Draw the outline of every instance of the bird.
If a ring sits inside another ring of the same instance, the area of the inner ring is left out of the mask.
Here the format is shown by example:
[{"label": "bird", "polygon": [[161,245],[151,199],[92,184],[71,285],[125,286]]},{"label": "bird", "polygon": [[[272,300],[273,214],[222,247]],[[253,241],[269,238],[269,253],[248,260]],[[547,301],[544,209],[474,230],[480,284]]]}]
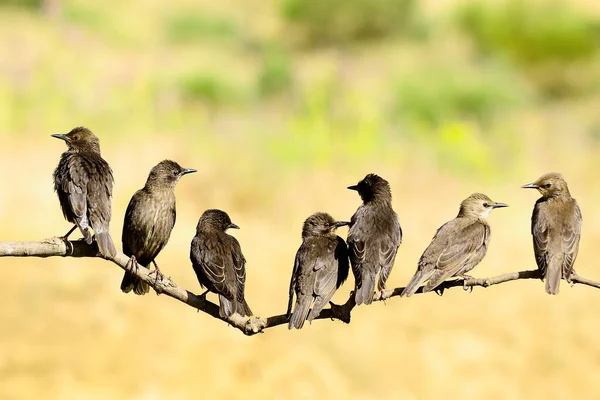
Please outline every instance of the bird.
[{"label": "bird", "polygon": [[[114,180],[110,166],[101,156],[99,140],[87,127],[76,127],[66,134],[52,134],[51,136],[65,141],[68,148],[61,156],[59,163],[53,174],[54,185],[65,219],[75,225],[62,239],[67,240],[68,236],[78,227],[88,245],[96,240],[100,254],[108,258],[114,258],[117,252],[110,234],[109,228],[111,216],[112,191]],[[95,232],[93,238],[90,228]]]},{"label": "bird", "polygon": [[375,174],[370,173],[356,185],[349,186],[348,189],[358,191],[363,203],[351,218],[349,232],[347,238],[350,259],[355,280],[355,301],[357,305],[372,303],[376,279],[379,274],[378,289],[383,293],[385,285],[393,266],[398,248],[402,240],[402,231],[397,214],[393,211],[391,203],[392,199],[390,185],[386,180]]},{"label": "bird", "polygon": [[240,245],[236,238],[226,233],[226,229],[240,229],[237,225],[233,223],[226,212],[216,209],[209,209],[204,212],[199,219],[196,229],[196,234],[191,242],[190,255],[191,262],[201,287],[208,289],[203,295],[204,297],[208,291],[215,293],[219,296],[219,317],[224,318],[230,317],[235,313],[244,316],[252,316],[252,312],[245,299],[244,291],[246,276],[245,259],[242,253]]},{"label": "bird", "polygon": [[524,185],[521,187],[537,189],[542,197],[537,200],[533,209],[531,230],[535,257],[538,268],[545,281],[545,289],[548,294],[555,295],[559,293],[560,279],[564,279],[571,283],[571,276],[576,273],[573,268],[578,252],[581,233],[582,217],[577,201],[571,196],[566,182],[560,173],[549,173],[542,176],[532,183]]},{"label": "bird", "polygon": [[[347,246],[344,240],[334,233],[338,227],[350,225],[348,221],[337,221],[330,215],[322,212],[317,212],[306,219],[303,225],[302,234],[302,243],[296,254],[289,290],[289,299],[287,313],[290,317],[288,328],[301,329],[306,320],[312,322],[329,302],[335,292],[344,282],[347,278],[349,273],[349,264]],[[291,311],[295,292],[296,301],[293,313]]]},{"label": "bird", "polygon": [[[155,259],[165,246],[169,239],[176,220],[176,201],[174,190],[181,177],[189,173],[198,172],[194,169],[184,168],[172,160],[163,160],[152,168],[143,188],[135,192],[129,203],[125,214],[122,233],[122,240],[123,252],[131,258],[127,269],[136,268],[139,263],[148,269],[153,262],[157,279],[163,277]],[[132,291],[138,295],[143,295],[149,291],[149,285],[126,270],[120,288],[125,293]]]},{"label": "bird", "polygon": [[[507,207],[507,204],[493,201],[486,195],[479,193],[474,193],[462,201],[457,217],[441,226],[437,231],[432,240],[419,259],[417,271],[400,295],[409,297],[415,293],[423,283],[427,282],[423,289],[424,293],[434,290],[448,278],[460,276],[465,280],[470,278],[467,273],[475,267],[484,257],[489,246],[491,230],[487,219],[493,209]],[[465,281],[465,290],[467,290]]]}]

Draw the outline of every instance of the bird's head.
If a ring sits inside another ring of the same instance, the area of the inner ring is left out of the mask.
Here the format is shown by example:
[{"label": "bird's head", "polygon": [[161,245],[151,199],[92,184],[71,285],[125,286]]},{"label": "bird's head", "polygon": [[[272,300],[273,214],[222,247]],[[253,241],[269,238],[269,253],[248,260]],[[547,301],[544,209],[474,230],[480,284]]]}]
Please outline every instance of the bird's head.
[{"label": "bird's head", "polygon": [[343,221],[336,221],[332,216],[327,213],[317,212],[306,219],[303,224],[302,235],[303,239],[313,236],[317,236],[332,235],[338,227],[349,225],[349,222]]},{"label": "bird's head", "polygon": [[507,207],[507,204],[492,201],[488,196],[480,193],[474,193],[462,201],[458,216],[461,217],[471,217],[485,220],[490,214],[493,209],[498,208]]},{"label": "bird's head", "polygon": [[80,152],[81,151],[90,151],[100,153],[99,139],[88,128],[82,127],[76,127],[66,134],[52,134],[51,136],[65,141],[70,151]]},{"label": "bird's head", "polygon": [[349,190],[357,190],[364,203],[376,200],[378,200],[391,202],[391,190],[388,181],[375,174],[371,173],[355,185],[347,187]]},{"label": "bird's head", "polygon": [[227,213],[221,210],[215,209],[209,209],[204,212],[201,216],[198,222],[197,227],[197,232],[202,230],[211,229],[222,231],[224,232],[228,229],[239,229],[239,226],[233,223]]},{"label": "bird's head", "polygon": [[536,189],[539,191],[543,198],[550,198],[559,196],[563,194],[569,194],[569,192],[567,184],[563,177],[560,173],[549,173],[544,175],[539,178],[534,182],[529,184],[523,185],[522,188],[531,188]]},{"label": "bird's head", "polygon": [[182,176],[190,173],[197,172],[195,169],[184,168],[174,161],[168,160],[163,160],[151,169],[146,185],[156,186],[168,188],[174,188],[176,184]]}]

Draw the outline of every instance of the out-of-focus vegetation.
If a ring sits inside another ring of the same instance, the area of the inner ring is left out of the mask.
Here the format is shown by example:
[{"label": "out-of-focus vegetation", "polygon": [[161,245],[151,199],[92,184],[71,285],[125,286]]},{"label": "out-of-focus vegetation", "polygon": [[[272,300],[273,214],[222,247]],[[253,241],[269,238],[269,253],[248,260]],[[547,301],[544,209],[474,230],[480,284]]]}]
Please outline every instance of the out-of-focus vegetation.
[{"label": "out-of-focus vegetation", "polygon": [[[464,1],[414,0],[131,0],[127,2],[84,0],[0,0],[0,171],[0,240],[32,240],[68,231],[51,186],[51,173],[64,146],[48,136],[82,124],[99,135],[103,154],[115,172],[112,233],[118,239],[126,204],[156,162],[169,157],[200,172],[178,184],[178,222],[159,262],[163,271],[189,290],[200,291],[186,256],[198,217],[205,208],[224,208],[242,229],[236,232],[248,261],[247,294],[254,312],[262,316],[282,313],[287,302],[287,287],[303,219],[318,209],[347,220],[360,202],[357,195],[344,189],[372,171],[389,179],[405,235],[389,285],[403,286],[413,273],[419,256],[440,224],[454,216],[461,199],[478,190],[512,207],[492,214],[493,238],[487,258],[472,273],[481,277],[534,266],[528,225],[535,195],[517,188],[548,171],[563,172],[584,213],[584,233],[576,271],[598,280],[594,247],[600,238],[598,163],[600,156],[600,63],[599,45],[600,3],[581,0]],[[298,333],[279,328],[249,339],[222,324],[157,296],[124,296],[118,290],[121,272],[103,262],[57,259],[2,259],[4,279],[0,280],[0,398],[346,398],[597,398],[600,394],[593,372],[599,368],[598,318],[588,305],[596,302],[596,290],[562,285],[560,297],[548,299],[540,282],[515,282],[467,294],[455,292],[356,308],[351,326],[321,320]],[[353,283],[351,278],[333,300],[345,301]]]}]

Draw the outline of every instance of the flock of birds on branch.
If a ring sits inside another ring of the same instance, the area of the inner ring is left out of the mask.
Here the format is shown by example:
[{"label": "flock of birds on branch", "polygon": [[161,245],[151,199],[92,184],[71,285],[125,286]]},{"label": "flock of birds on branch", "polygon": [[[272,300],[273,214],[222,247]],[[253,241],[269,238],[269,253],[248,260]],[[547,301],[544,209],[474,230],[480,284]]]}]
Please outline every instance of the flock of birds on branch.
[{"label": "flock of birds on branch", "polygon": [[[289,328],[302,328],[305,321],[312,321],[330,301],[334,293],[347,278],[351,267],[355,280],[355,304],[369,304],[373,301],[376,283],[380,298],[384,296],[386,282],[391,272],[403,235],[397,215],[392,208],[390,184],[376,174],[369,174],[349,190],[356,190],[363,201],[349,222],[337,221],[328,213],[318,212],[305,219],[302,230],[302,243],[296,254],[289,290]],[[109,231],[111,212],[113,177],[109,165],[101,156],[98,138],[88,128],[78,127],[65,134],[51,135],[66,142],[68,150],[63,153],[54,174],[54,184],[65,219],[75,225],[62,239],[66,238],[78,227],[88,244],[96,241],[101,255],[112,259],[117,253]],[[121,286],[121,291],[144,295],[150,287],[131,272],[140,265],[147,268],[153,263],[156,279],[163,278],[155,259],[167,243],[176,220],[175,186],[182,176],[197,170],[182,167],[174,161],[164,160],[152,168],[144,187],[133,195],[126,210],[122,235],[123,252],[130,258]],[[441,226],[419,260],[417,270],[401,295],[411,296],[423,285],[423,292],[435,291],[442,282],[452,277],[470,278],[467,274],[484,258],[490,242],[490,228],[487,219],[493,209],[508,206],[476,192],[462,201],[457,217]],[[559,173],[549,173],[522,188],[536,188],[541,194],[534,207],[532,219],[532,232],[535,257],[548,294],[558,294],[561,278],[570,282],[579,245],[582,216],[576,201],[570,194],[566,182]],[[246,273],[245,260],[238,240],[225,232],[228,228],[238,229],[226,212],[210,208],[200,216],[190,250],[190,258],[201,287],[219,295],[219,315],[224,318],[236,313],[246,317],[253,315],[244,295]],[[337,227],[348,225],[347,243],[335,233]]]}]

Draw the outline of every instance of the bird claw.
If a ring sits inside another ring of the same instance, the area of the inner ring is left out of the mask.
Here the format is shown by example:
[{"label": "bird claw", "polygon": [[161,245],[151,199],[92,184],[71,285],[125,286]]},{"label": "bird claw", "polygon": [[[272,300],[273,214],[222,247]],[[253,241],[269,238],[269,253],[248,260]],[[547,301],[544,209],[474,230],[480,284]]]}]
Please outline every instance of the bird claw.
[{"label": "bird claw", "polygon": [[464,275],[462,276],[463,280],[463,290],[469,292],[470,294],[473,290],[473,286],[467,286],[467,280],[472,279],[473,279],[473,277],[468,275]]},{"label": "bird claw", "polygon": [[137,273],[139,267],[135,256],[131,256],[130,260],[127,262],[126,266],[126,270],[133,273]]}]

